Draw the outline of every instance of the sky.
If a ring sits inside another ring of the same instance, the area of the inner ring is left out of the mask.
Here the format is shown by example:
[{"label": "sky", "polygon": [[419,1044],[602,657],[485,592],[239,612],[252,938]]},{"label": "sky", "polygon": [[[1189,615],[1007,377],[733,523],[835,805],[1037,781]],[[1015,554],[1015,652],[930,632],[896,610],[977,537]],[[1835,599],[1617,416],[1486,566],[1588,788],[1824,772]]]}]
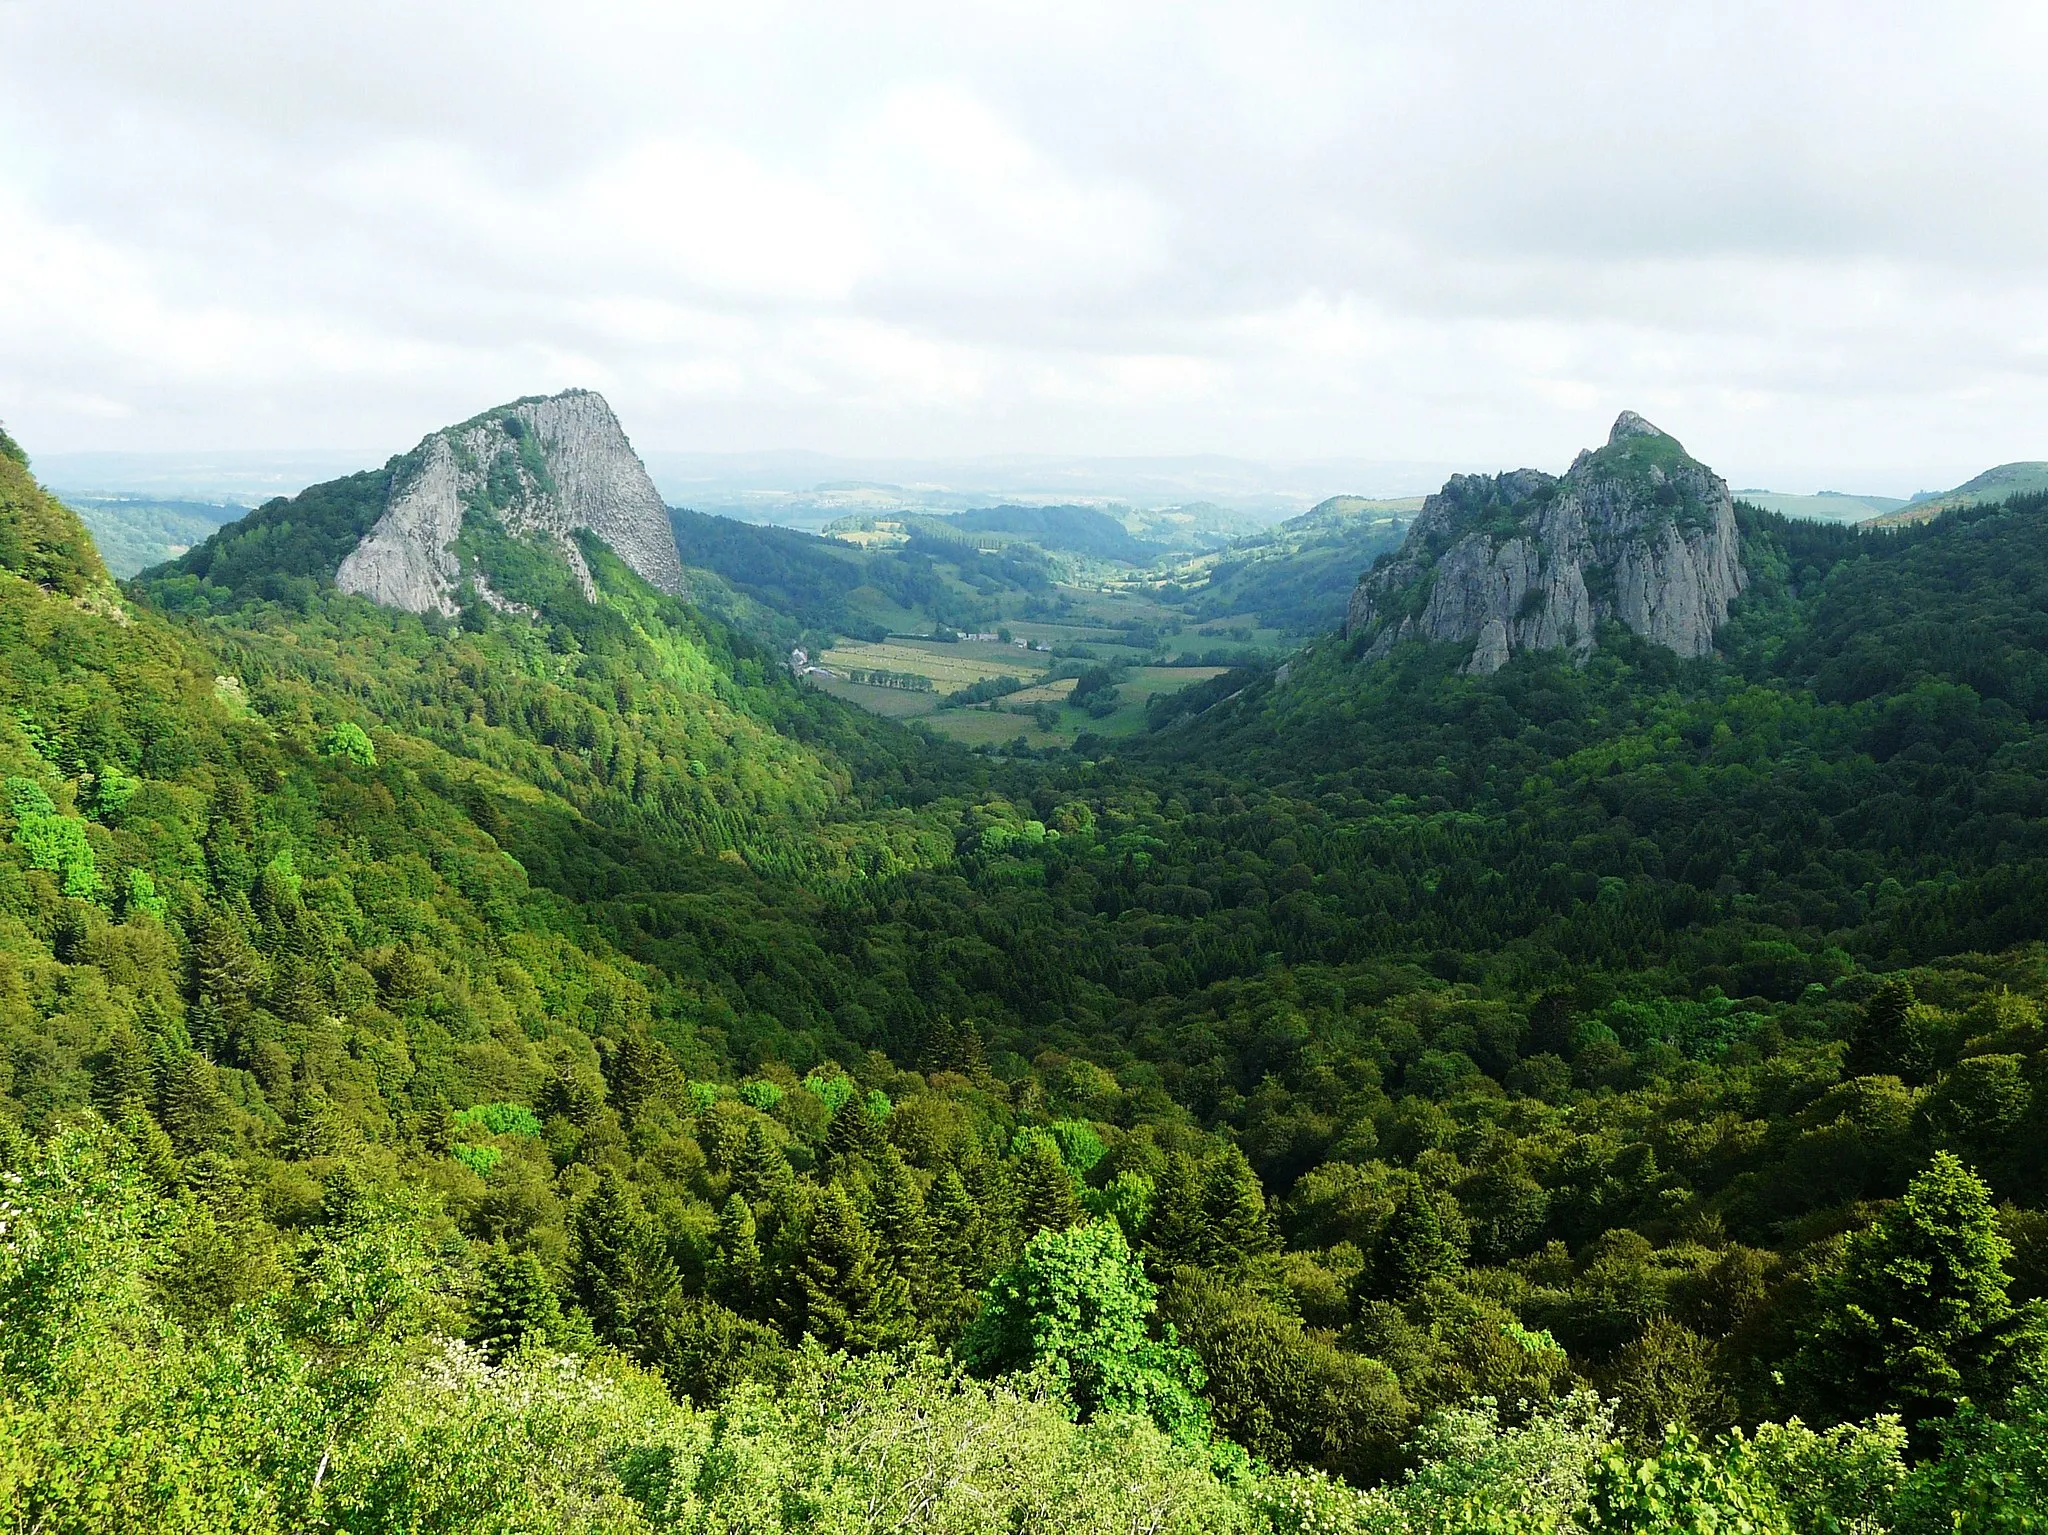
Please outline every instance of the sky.
[{"label": "sky", "polygon": [[0,0],[0,417],[32,452],[231,450],[390,453],[500,400],[577,385],[604,391],[642,450],[722,454],[797,449],[857,458],[1219,454],[1277,463],[1329,459],[1560,467],[1627,406],[1648,414],[1740,486],[1911,492],[2048,450],[2048,118],[2038,98],[2048,7],[2026,4],[1278,3],[623,4],[358,0],[344,7],[193,0]]}]

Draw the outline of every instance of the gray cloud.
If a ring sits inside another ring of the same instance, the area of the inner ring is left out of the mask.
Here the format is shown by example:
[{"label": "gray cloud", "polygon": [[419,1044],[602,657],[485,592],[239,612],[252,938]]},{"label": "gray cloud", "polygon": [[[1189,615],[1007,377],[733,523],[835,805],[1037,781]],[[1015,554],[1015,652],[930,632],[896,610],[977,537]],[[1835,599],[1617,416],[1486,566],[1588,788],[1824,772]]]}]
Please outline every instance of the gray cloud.
[{"label": "gray cloud", "polygon": [[661,7],[364,3],[345,8],[12,0],[0,16],[0,415],[48,449],[398,446],[491,400],[579,381],[608,391],[643,446],[705,452],[803,446],[844,454],[1232,452],[1257,457],[1559,462],[1625,403],[1647,410],[1740,480],[1909,488],[2048,449],[2048,117],[2033,105],[2048,12],[2017,5],[1090,5]]}]

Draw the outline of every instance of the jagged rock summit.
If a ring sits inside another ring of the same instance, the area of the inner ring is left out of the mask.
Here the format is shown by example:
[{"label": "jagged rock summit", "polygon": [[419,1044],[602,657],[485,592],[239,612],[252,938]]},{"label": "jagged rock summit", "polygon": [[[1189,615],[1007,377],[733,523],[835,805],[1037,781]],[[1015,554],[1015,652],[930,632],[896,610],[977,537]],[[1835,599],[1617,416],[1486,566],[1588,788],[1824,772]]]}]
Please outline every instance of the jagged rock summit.
[{"label": "jagged rock summit", "polygon": [[572,533],[587,529],[652,585],[671,594],[683,591],[683,572],[665,505],[606,401],[593,391],[571,389],[551,397],[523,399],[432,434],[395,465],[384,512],[335,572],[338,588],[405,611],[456,614],[458,588],[468,580],[483,599],[501,607],[510,606],[490,589],[484,571],[463,569],[455,546],[466,517],[494,517],[514,536],[541,536],[556,547],[590,595],[595,587]]},{"label": "jagged rock summit", "polygon": [[1686,657],[1707,655],[1730,602],[1746,584],[1730,490],[1725,480],[1690,457],[1678,441],[1633,411],[1622,412],[1602,449],[1583,451],[1562,478],[1528,468],[1493,476],[1455,476],[1426,501],[1402,548],[1362,578],[1349,603],[1345,633],[1364,640],[1366,657],[1381,656],[1406,639],[1473,644],[1467,671],[1490,675],[1523,649],[1565,649],[1581,660],[1592,651],[1597,622],[1610,618]]}]

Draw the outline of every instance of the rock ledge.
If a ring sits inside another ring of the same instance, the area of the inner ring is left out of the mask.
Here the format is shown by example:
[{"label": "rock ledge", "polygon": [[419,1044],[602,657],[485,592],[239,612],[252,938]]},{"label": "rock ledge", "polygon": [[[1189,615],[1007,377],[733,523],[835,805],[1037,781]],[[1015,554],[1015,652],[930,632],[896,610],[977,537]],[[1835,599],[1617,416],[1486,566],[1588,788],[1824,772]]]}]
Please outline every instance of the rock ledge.
[{"label": "rock ledge", "polygon": [[1679,442],[1631,410],[1617,418],[1605,447],[1582,453],[1562,478],[1529,468],[1495,476],[1456,476],[1426,502],[1401,549],[1361,579],[1349,602],[1345,633],[1365,640],[1367,657],[1381,656],[1406,639],[1473,644],[1467,671],[1490,675],[1523,649],[1564,649],[1580,659],[1591,653],[1597,622],[1610,618],[1686,657],[1706,655],[1733,599],[1746,584],[1731,496],[1726,481],[1687,455]]},{"label": "rock ledge", "polygon": [[[338,588],[405,611],[454,614],[463,577],[454,547],[466,514],[495,515],[515,536],[541,535],[556,546],[590,596],[595,587],[572,534],[581,529],[594,534],[635,571],[659,589],[674,594],[683,591],[682,570],[666,508],[608,404],[595,392],[572,389],[551,397],[524,399],[428,436],[395,467],[384,513],[336,571]],[[509,606],[474,572],[479,595],[500,607]]]}]

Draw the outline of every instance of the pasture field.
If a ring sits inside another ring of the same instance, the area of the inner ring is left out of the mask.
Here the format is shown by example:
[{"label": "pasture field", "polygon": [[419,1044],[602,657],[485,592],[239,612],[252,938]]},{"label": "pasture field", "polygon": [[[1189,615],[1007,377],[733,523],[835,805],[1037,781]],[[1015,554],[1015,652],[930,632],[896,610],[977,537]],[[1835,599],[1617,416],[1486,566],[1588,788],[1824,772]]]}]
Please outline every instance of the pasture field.
[{"label": "pasture field", "polygon": [[1007,696],[1002,702],[1012,705],[1027,706],[1050,702],[1064,703],[1073,690],[1078,679],[1070,677],[1056,679],[1028,688]]},{"label": "pasture field", "polygon": [[812,674],[804,680],[821,690],[867,711],[885,717],[902,719],[928,716],[937,709],[939,697],[936,693],[876,686]]},{"label": "pasture field", "polygon": [[883,670],[929,677],[942,697],[988,678],[1007,675],[1028,678],[1044,673],[1048,658],[1012,648],[983,645],[963,645],[900,639],[877,643],[845,641],[822,654],[820,663],[834,670]]},{"label": "pasture field", "polygon": [[1145,729],[1145,703],[1150,699],[1220,675],[1221,667],[1152,667],[1133,670],[1119,687],[1117,710],[1102,718],[1092,718],[1079,708],[1061,706],[1055,728],[1044,730],[1028,713],[1018,712],[1041,702],[1062,702],[1074,679],[1062,679],[1005,697],[991,706],[935,711],[923,719],[935,731],[969,746],[1005,746],[1021,735],[1034,750],[1052,746],[1070,747],[1082,733],[1111,738],[1133,735]]},{"label": "pasture field", "polygon": [[1086,717],[1072,710],[1062,711],[1061,721],[1050,731],[1043,729],[1028,715],[977,707],[969,709],[940,711],[922,719],[934,732],[971,747],[1008,745],[1021,736],[1031,748],[1071,747]]}]

